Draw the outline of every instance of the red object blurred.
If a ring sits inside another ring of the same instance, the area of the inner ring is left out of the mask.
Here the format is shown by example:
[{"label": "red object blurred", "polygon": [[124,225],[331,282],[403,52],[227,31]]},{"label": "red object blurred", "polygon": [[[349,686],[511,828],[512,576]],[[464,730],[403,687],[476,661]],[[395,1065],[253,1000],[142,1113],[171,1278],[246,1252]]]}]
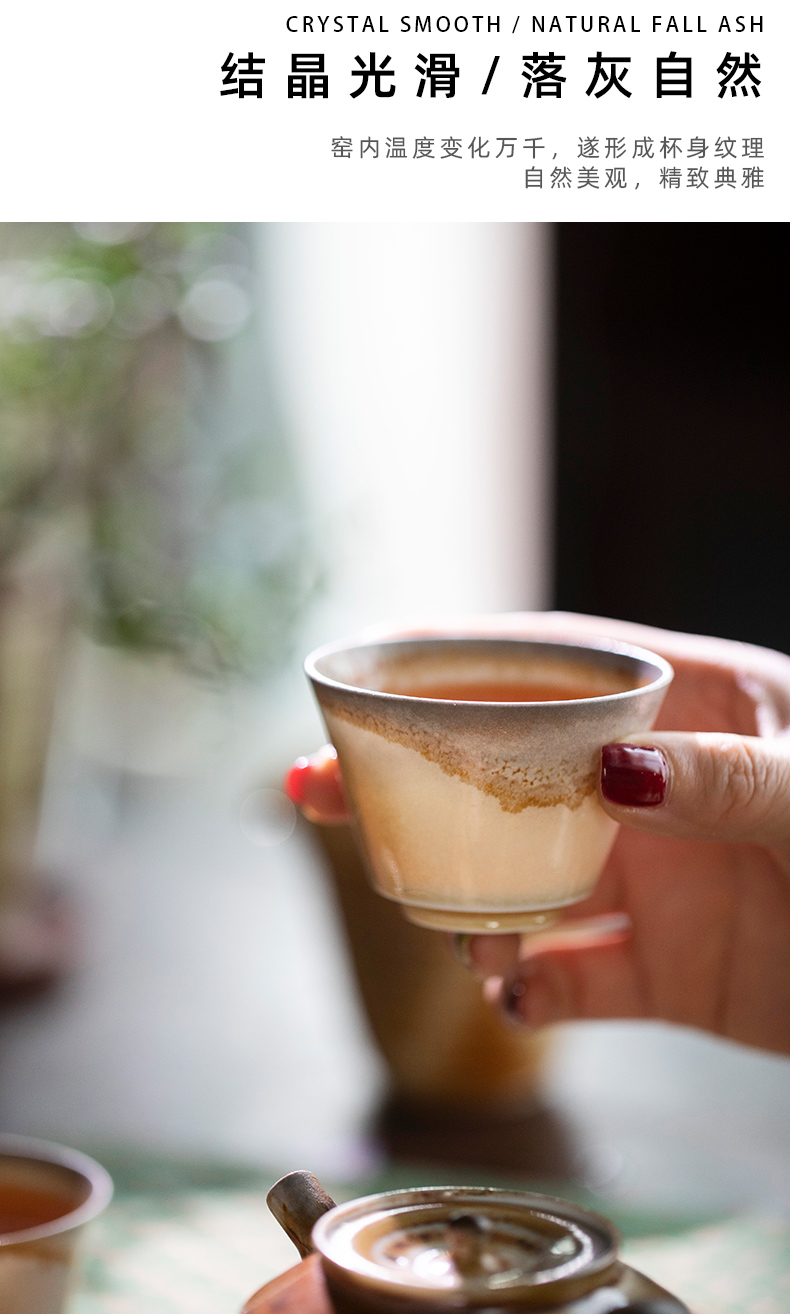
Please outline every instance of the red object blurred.
[{"label": "red object blurred", "polygon": [[349,820],[349,812],[343,788],[335,750],[328,746],[309,757],[299,757],[286,775],[283,788],[288,797],[302,810],[309,820],[323,824],[346,824]]}]

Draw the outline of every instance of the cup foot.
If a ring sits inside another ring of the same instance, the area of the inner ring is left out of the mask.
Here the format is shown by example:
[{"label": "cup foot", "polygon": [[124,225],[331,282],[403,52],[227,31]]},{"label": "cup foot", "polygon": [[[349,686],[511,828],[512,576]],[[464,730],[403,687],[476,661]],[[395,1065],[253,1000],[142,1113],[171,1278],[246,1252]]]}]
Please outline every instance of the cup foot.
[{"label": "cup foot", "polygon": [[563,908],[549,908],[540,910],[509,912],[466,912],[401,904],[403,915],[415,925],[429,929],[455,933],[478,934],[505,934],[539,932],[551,926],[560,918]]}]

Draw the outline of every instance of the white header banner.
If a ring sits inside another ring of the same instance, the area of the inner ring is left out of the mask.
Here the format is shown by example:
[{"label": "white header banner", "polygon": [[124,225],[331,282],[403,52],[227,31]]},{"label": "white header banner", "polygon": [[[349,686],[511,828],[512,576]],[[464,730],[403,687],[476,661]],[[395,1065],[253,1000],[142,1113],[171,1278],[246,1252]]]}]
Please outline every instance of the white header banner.
[{"label": "white header banner", "polygon": [[344,12],[299,9],[295,2],[234,0],[222,5],[145,0],[121,9],[91,0],[77,0],[70,6],[29,3],[5,14],[1,90],[7,124],[2,219],[124,218],[258,220],[774,220],[788,217],[788,5],[781,0],[741,13],[705,3],[689,14],[638,4],[630,11],[470,10],[443,7]]}]

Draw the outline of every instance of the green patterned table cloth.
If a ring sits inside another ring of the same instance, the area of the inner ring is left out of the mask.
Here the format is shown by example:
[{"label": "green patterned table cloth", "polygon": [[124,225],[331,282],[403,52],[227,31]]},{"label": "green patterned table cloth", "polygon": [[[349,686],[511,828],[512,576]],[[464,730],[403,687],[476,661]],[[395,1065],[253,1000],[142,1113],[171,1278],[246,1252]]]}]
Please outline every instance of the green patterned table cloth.
[{"label": "green patterned table cloth", "polygon": [[[69,1306],[69,1314],[237,1314],[246,1298],[265,1281],[296,1262],[296,1252],[265,1209],[265,1184],[252,1188],[178,1189],[121,1192],[103,1218],[94,1224],[86,1240],[81,1280]],[[605,1202],[589,1201],[614,1217],[626,1236],[623,1257],[687,1301],[695,1314],[790,1314],[790,1219],[768,1216],[726,1218],[694,1225],[658,1219],[651,1235],[651,1221]],[[390,1180],[340,1192],[345,1197],[404,1183]]]}]

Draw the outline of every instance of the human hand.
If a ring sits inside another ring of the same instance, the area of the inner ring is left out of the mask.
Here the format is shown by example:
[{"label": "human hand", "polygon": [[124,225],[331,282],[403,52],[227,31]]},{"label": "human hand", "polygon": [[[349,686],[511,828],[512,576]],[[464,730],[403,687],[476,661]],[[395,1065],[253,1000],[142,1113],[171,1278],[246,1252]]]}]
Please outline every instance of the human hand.
[{"label": "human hand", "polygon": [[[485,991],[515,1021],[533,1028],[577,1018],[654,1018],[699,1028],[759,1047],[790,1054],[790,658],[748,645],[672,633],[624,623],[560,613],[539,613],[485,618],[481,633],[574,640],[614,638],[648,647],[671,660],[676,672],[655,732],[636,736],[604,750],[601,803],[622,826],[598,886],[588,899],[572,908],[555,931],[535,937],[473,937],[465,949],[472,966],[488,979]],[[317,759],[301,759],[289,774],[288,791],[313,820],[338,823],[349,820],[333,750],[323,750]]]}]

